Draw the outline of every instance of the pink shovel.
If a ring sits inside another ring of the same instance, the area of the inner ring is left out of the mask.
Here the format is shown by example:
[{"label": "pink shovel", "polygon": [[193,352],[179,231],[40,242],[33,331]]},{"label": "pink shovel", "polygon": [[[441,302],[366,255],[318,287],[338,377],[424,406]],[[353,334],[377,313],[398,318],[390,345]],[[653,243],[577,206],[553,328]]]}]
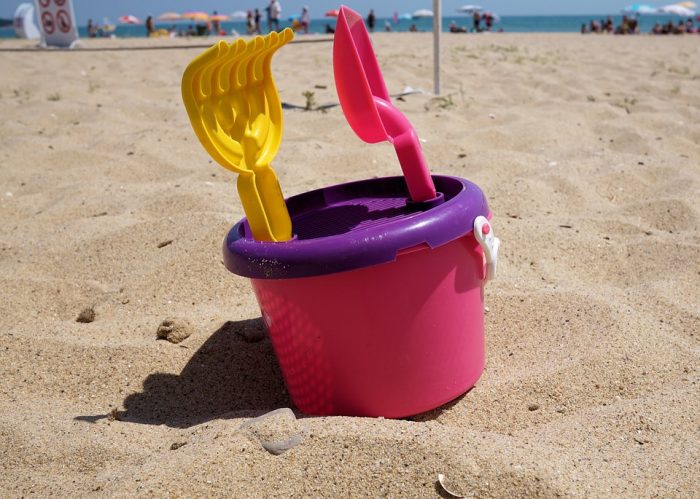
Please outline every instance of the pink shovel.
[{"label": "pink shovel", "polygon": [[339,12],[334,40],[333,53],[334,76],[340,104],[348,122],[356,134],[366,143],[375,143],[388,140],[394,145],[408,188],[411,199],[415,202],[427,201],[436,198],[436,191],[415,130],[406,117],[392,104],[362,17],[356,12],[343,5]]}]

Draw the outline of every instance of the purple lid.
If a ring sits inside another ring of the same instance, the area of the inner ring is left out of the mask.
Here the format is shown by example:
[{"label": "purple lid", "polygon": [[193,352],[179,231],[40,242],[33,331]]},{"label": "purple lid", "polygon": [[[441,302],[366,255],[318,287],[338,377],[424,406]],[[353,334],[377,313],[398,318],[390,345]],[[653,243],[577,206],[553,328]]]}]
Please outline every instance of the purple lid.
[{"label": "purple lid", "polygon": [[254,239],[245,218],[232,227],[224,241],[224,263],[229,271],[245,277],[267,279],[278,279],[307,277],[357,269],[373,265],[395,261],[398,251],[426,243],[432,248],[439,247],[472,231],[475,218],[480,215],[489,217],[490,213],[485,196],[475,184],[461,178],[435,175],[433,179],[437,190],[445,198],[423,203],[406,203],[409,196],[403,176],[370,179],[327,187],[291,197],[287,201],[295,237],[287,242],[262,242]]}]

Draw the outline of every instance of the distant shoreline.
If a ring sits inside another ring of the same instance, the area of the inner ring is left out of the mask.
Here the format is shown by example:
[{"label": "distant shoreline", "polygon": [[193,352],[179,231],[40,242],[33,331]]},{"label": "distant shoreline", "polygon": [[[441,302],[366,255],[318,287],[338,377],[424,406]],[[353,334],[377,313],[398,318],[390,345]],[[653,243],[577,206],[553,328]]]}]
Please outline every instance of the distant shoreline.
[{"label": "distant shoreline", "polygon": [[[501,16],[501,22],[494,25],[493,32],[501,29],[506,32],[531,33],[570,33],[579,32],[582,24],[595,20],[605,19],[610,15],[617,26],[623,15],[605,14],[589,14],[587,15],[538,16],[527,15],[507,16]],[[432,18],[408,19],[400,19],[397,23],[393,23],[392,18],[376,18],[375,32],[384,32],[387,22],[393,32],[408,32],[414,23],[418,31],[432,31]],[[117,25],[114,33],[117,38],[146,38],[146,33],[144,25]],[[671,20],[676,22],[685,18],[666,15],[640,16],[639,20],[640,32],[648,33],[656,22],[667,22]],[[454,21],[458,26],[463,26],[469,31],[472,27],[472,21],[469,16],[459,15],[447,15],[442,18],[443,32],[449,32],[449,24]],[[310,27],[310,34],[325,34],[326,25],[335,26],[335,18],[312,19]],[[220,23],[228,36],[233,30],[242,35],[246,34],[245,20]],[[178,22],[156,22],[156,28],[168,29],[174,25],[179,31],[197,23],[180,21]],[[11,26],[0,28],[0,39],[15,38],[14,30]],[[81,38],[87,37],[87,30],[85,26],[79,26],[79,33]],[[288,19],[281,23],[283,28],[292,24]],[[266,24],[263,19],[263,30],[266,31]],[[93,20],[99,24],[105,21]]]}]

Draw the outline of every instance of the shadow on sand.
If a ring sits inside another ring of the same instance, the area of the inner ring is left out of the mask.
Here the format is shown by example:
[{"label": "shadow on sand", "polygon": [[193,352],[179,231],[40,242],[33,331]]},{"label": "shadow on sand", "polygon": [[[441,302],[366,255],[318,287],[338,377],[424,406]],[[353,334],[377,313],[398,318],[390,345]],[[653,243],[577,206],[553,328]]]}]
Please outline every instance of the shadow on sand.
[{"label": "shadow on sand", "polygon": [[[143,391],[127,396],[123,403],[125,410],[113,415],[122,421],[185,428],[219,417],[243,417],[256,416],[280,407],[288,407],[292,404],[284,387],[282,376],[269,339],[264,331],[264,324],[260,318],[226,322],[209,338],[193,356],[179,375],[163,373],[155,373],[148,376],[143,383]],[[79,416],[75,420],[93,422],[109,415]],[[250,342],[254,338],[260,340]]]}]

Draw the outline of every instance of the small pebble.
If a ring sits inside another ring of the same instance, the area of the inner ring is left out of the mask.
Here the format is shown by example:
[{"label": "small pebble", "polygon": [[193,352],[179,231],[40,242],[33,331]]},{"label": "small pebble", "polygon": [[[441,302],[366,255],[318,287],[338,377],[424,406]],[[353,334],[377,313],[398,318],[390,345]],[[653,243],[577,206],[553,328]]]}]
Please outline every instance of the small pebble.
[{"label": "small pebble", "polygon": [[96,316],[94,309],[91,306],[82,310],[78,315],[75,322],[84,323],[90,323],[94,321]]},{"label": "small pebble", "polygon": [[193,331],[193,326],[187,319],[175,318],[168,318],[160,324],[157,330],[157,339],[164,339],[172,343],[179,343],[190,336]]},{"label": "small pebble", "polygon": [[185,445],[186,445],[186,442],[175,442],[170,446],[170,450],[176,450]]},{"label": "small pebble", "polygon": [[539,409],[540,408],[539,404],[532,403],[534,404],[528,404],[528,410],[531,411],[535,411]]}]

